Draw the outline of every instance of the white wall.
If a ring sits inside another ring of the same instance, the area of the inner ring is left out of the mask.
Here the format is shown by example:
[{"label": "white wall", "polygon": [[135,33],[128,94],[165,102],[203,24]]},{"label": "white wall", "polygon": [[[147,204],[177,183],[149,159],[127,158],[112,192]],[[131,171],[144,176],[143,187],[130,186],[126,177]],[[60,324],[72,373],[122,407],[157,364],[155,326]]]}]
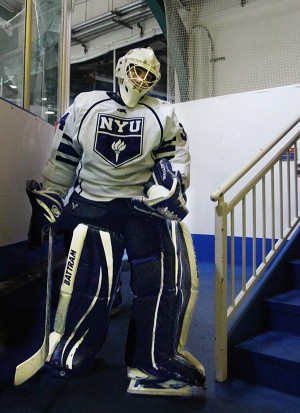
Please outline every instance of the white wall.
[{"label": "white wall", "polygon": [[54,127],[43,120],[24,110],[5,101],[0,98],[0,125],[1,123],[0,136],[1,147],[0,156],[0,246],[11,244],[26,240],[28,231],[31,213],[31,207],[26,192],[26,180],[32,179],[41,180],[41,173],[44,166],[49,155],[54,133]]},{"label": "white wall", "polygon": [[189,137],[192,160],[191,175],[191,185],[187,193],[190,214],[185,218],[192,234],[214,234],[214,209],[216,205],[210,199],[210,195],[226,180],[240,169],[296,120],[300,117],[300,89],[299,85],[238,94],[181,103],[175,105],[177,116],[183,124]]}]

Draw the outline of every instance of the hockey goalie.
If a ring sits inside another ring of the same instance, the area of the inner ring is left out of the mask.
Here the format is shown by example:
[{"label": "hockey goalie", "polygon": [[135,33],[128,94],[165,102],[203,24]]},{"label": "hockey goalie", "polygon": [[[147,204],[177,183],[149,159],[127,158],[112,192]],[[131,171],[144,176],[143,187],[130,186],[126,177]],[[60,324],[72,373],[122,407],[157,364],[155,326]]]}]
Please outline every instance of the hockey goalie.
[{"label": "hockey goalie", "polygon": [[[79,94],[59,122],[50,157],[44,169],[42,186],[29,189],[31,201],[40,210],[44,208],[42,216],[52,220],[49,224],[55,233],[64,232],[69,251],[56,314],[54,329],[50,335],[50,345],[47,363],[60,376],[69,377],[80,374],[92,364],[105,339],[115,292],[118,287],[123,254],[126,248],[130,267],[133,298],[126,348],[126,360],[129,382],[128,392],[138,394],[191,396],[205,385],[205,371],[200,362],[185,349],[189,327],[198,290],[198,275],[192,240],[183,220],[187,214],[185,191],[189,185],[190,157],[187,136],[170,103],[148,95],[160,78],[160,64],[151,48],[131,49],[117,62],[118,93],[95,91]],[[49,197],[58,202],[59,214],[55,214],[48,204]],[[61,210],[60,205],[71,187],[73,191],[66,206]],[[41,239],[32,228],[33,245],[38,245]],[[41,228],[41,224],[36,217],[32,225]]]}]

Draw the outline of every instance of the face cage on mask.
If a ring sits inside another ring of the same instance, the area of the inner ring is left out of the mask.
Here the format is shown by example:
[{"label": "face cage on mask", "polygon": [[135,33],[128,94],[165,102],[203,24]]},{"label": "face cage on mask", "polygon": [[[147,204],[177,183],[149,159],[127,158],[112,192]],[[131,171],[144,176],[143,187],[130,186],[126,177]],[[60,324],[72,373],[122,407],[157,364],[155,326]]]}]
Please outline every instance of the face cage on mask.
[{"label": "face cage on mask", "polygon": [[[130,83],[136,88],[141,91],[144,90],[148,90],[152,89],[154,85],[158,82],[159,79],[150,71],[151,67],[148,69],[145,68],[136,64],[133,64],[129,65],[126,71],[127,77]],[[145,73],[144,77],[139,76],[137,72],[137,68],[142,69]],[[150,78],[150,80],[146,80],[149,78]]]}]

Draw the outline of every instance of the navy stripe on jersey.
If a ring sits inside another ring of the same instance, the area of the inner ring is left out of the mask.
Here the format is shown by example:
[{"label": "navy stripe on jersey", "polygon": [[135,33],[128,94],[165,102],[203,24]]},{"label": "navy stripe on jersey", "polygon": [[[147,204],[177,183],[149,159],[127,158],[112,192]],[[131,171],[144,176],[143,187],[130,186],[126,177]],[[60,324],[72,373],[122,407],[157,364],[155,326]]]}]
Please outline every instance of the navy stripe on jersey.
[{"label": "navy stripe on jersey", "polygon": [[80,158],[80,157],[73,147],[68,144],[62,142],[59,144],[58,151],[59,153],[63,154],[76,158]]},{"label": "navy stripe on jersey", "polygon": [[63,133],[61,142],[60,143],[57,150],[56,159],[57,160],[62,162],[73,166],[77,166],[79,162],[81,156],[77,153],[72,144],[73,144],[72,140],[67,134]]},{"label": "navy stripe on jersey", "polygon": [[72,138],[66,134],[64,133],[63,132],[62,139],[63,139],[71,143],[72,143]]},{"label": "navy stripe on jersey", "polygon": [[171,140],[163,142],[160,146],[156,148],[153,152],[155,154],[156,160],[164,158],[171,160],[170,159],[174,158],[176,150],[176,147],[174,143],[176,142],[176,137],[174,136]]},{"label": "navy stripe on jersey", "polygon": [[174,157],[175,156],[174,153],[162,152],[162,153],[155,155],[155,162],[164,158],[165,159],[172,160]]},{"label": "navy stripe on jersey", "polygon": [[56,155],[56,160],[76,167],[78,165],[79,161],[73,161],[67,158],[63,157],[59,155]]},{"label": "navy stripe on jersey", "polygon": [[176,149],[175,145],[171,145],[166,147],[164,146],[162,146],[155,150],[154,153],[157,155],[164,153],[165,154],[169,154],[174,156]]}]

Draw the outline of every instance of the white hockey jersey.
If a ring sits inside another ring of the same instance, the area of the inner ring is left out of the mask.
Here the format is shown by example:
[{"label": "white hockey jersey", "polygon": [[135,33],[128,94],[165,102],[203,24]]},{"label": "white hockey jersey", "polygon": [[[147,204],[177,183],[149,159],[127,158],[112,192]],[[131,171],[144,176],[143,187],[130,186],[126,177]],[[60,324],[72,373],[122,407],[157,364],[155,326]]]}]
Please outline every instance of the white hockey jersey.
[{"label": "white hockey jersey", "polygon": [[111,92],[94,91],[79,94],[58,124],[51,153],[43,172],[43,189],[56,191],[64,198],[69,190],[73,185],[76,192],[88,199],[96,201],[107,201],[117,198],[130,198],[143,194],[143,186],[151,176],[151,169],[158,160],[165,157],[173,162],[173,169],[181,171],[185,185],[189,186],[189,174],[190,158],[187,137],[175,114],[174,109],[169,103],[158,99],[146,96],[142,99],[135,108],[130,108],[124,105],[118,95]]}]

